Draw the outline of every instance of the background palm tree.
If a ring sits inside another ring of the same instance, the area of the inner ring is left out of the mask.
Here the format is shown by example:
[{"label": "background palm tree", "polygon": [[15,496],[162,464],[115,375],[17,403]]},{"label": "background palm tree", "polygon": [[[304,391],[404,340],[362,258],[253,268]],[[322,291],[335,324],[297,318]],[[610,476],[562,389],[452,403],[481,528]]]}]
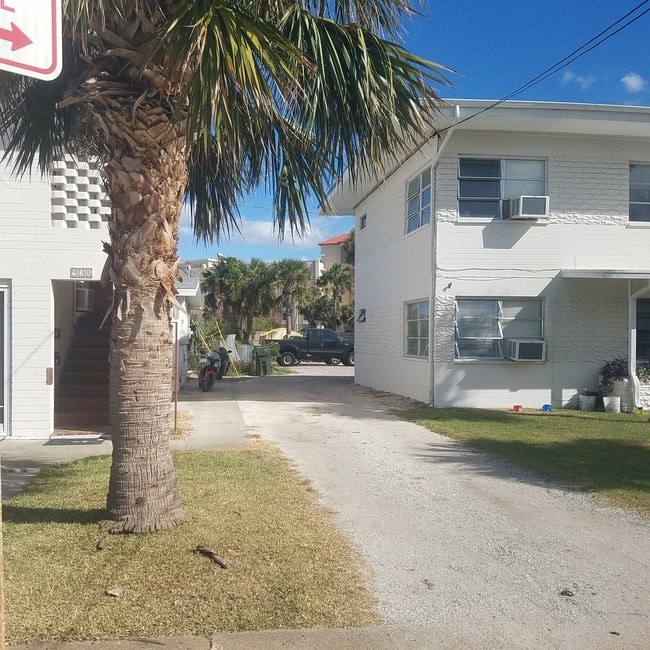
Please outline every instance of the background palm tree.
[{"label": "background palm tree", "polygon": [[208,320],[214,319],[218,321],[223,332],[234,333],[238,339],[250,342],[252,336],[253,322],[256,317],[269,315],[278,303],[276,274],[273,265],[265,262],[258,258],[253,258],[247,263],[234,257],[224,257],[204,272],[202,280],[205,302],[204,318]]},{"label": "background palm tree", "polygon": [[310,280],[309,268],[304,261],[286,258],[275,262],[274,266],[280,293],[280,298],[284,313],[286,332],[288,336],[294,330],[298,304],[305,298],[309,290]]},{"label": "background palm tree", "polygon": [[278,282],[276,271],[273,265],[267,263],[258,258],[252,258],[245,268],[246,280],[242,297],[241,308],[245,316],[245,330],[242,337],[244,341],[251,343],[253,335],[253,325],[254,319],[260,316],[268,316],[278,304],[277,286]]},{"label": "background palm tree", "polygon": [[169,448],[172,354],[171,315],[178,272],[177,250],[179,219],[185,200],[190,205],[197,237],[209,241],[232,229],[238,217],[238,204],[245,194],[261,185],[270,191],[278,231],[301,232],[307,222],[310,196],[325,206],[329,184],[345,172],[354,184],[363,174],[380,173],[383,165],[405,153],[412,137],[432,135],[431,118],[439,102],[430,84],[446,82],[441,67],[413,56],[392,41],[403,19],[414,13],[408,0],[283,1],[255,0],[63,0],[63,72],[51,83],[7,73],[0,74],[0,136],[18,171],[28,171],[35,160],[43,172],[66,152],[97,156],[102,161],[106,188],[113,207],[104,279],[114,285],[110,394],[113,458],[104,526],[111,532],[148,532],[170,527],[185,520]]},{"label": "background palm tree", "polygon": [[331,315],[331,327],[336,330],[339,316],[339,311],[341,303],[341,299],[345,292],[351,290],[354,284],[353,272],[351,267],[343,264],[335,263],[321,275],[317,282],[319,286],[324,287],[329,291],[332,298],[333,309]]},{"label": "background palm tree", "polygon": [[333,308],[333,302],[331,297],[321,289],[317,287],[310,287],[300,304],[300,310],[309,323],[310,327],[314,327],[329,324]]}]

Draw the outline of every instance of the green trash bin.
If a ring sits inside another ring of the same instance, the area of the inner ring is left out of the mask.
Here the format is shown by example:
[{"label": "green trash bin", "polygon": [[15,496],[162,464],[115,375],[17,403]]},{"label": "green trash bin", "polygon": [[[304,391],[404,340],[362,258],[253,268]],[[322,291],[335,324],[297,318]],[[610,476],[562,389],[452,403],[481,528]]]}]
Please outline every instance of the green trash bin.
[{"label": "green trash bin", "polygon": [[257,376],[266,376],[272,373],[271,365],[270,348],[262,346],[257,346],[254,351],[255,353],[255,367]]}]

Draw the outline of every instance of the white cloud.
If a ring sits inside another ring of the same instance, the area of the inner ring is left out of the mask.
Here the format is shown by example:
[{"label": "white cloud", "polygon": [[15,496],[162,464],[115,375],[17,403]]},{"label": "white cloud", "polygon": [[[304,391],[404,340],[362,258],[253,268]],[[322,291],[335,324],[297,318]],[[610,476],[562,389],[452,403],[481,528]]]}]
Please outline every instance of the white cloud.
[{"label": "white cloud", "polygon": [[[279,242],[278,232],[271,220],[253,220],[243,217],[240,222],[240,233],[233,233],[230,239],[233,243],[242,240],[248,244],[257,245],[277,245]],[[312,248],[322,241],[328,238],[328,235],[318,226],[312,223],[307,229],[302,237],[297,235],[292,239],[290,231],[285,232],[282,242],[282,246],[304,249]]]},{"label": "white cloud", "polygon": [[648,85],[648,81],[638,74],[633,72],[630,72],[623,76],[620,80],[624,87],[627,92],[632,94],[642,92]]},{"label": "white cloud", "polygon": [[592,75],[586,76],[577,74],[571,71],[567,70],[563,73],[562,80],[562,84],[575,84],[582,90],[587,90],[596,83],[597,79]]}]

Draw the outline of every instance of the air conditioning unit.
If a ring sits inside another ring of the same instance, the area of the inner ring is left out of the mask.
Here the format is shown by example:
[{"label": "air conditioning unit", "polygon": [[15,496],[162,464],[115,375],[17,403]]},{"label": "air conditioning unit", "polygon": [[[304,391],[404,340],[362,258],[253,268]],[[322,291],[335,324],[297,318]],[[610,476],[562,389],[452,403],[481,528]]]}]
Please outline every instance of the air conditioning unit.
[{"label": "air conditioning unit", "polygon": [[549,196],[520,196],[520,197],[509,199],[508,204],[509,219],[529,220],[547,219],[549,212]]},{"label": "air conditioning unit", "polygon": [[539,339],[507,339],[507,358],[511,360],[520,361],[544,361],[546,357],[546,341]]},{"label": "air conditioning unit", "polygon": [[84,287],[76,287],[75,292],[75,311],[80,312],[90,312],[94,311],[94,292],[92,289]]}]

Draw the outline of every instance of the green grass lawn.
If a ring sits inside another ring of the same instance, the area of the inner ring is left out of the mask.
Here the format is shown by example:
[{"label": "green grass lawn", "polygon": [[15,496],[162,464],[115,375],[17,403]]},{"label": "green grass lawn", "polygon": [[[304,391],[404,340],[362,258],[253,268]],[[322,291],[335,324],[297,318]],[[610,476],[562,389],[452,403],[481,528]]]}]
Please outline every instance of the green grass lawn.
[{"label": "green grass lawn", "polygon": [[559,479],[572,487],[577,487],[600,495],[617,505],[638,509],[650,515],[650,423],[647,415],[617,414],[568,410],[558,410],[548,413],[533,410],[520,413],[498,410],[450,408],[451,409],[417,408],[396,413],[399,417],[422,425],[435,432],[464,442],[486,453],[510,460],[543,476]]},{"label": "green grass lawn", "polygon": [[[29,489],[4,506],[5,589],[7,641],[13,644],[43,640],[96,639],[204,634],[219,630],[368,625],[377,620],[362,561],[317,502],[313,491],[271,444],[255,443],[248,449],[176,453],[175,459],[183,500],[192,518],[186,525],[151,535],[103,536],[97,524],[105,504],[110,458],[92,457],[41,472]],[[191,550],[199,544],[207,546],[231,565],[225,570]],[[96,550],[98,539],[104,539],[104,550]],[[113,589],[118,596],[107,595]]]}]

